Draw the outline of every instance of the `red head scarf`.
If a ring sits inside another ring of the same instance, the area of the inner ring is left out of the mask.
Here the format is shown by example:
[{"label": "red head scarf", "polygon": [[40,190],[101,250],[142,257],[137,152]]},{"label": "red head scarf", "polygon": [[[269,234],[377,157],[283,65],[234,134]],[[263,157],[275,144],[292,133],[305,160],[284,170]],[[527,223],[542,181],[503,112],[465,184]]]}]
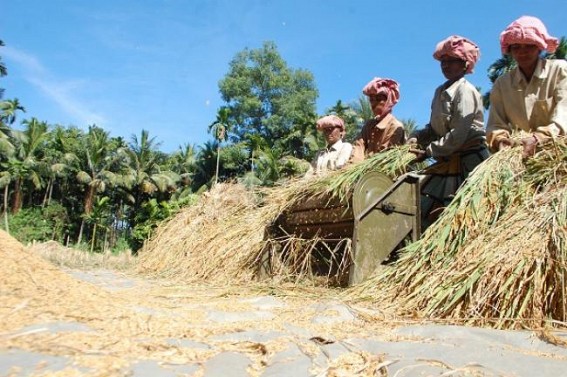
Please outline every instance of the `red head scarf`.
[{"label": "red head scarf", "polygon": [[536,45],[541,50],[545,50],[550,53],[554,53],[558,45],[558,39],[549,35],[545,26],[538,18],[530,16],[523,16],[513,22],[501,33],[500,38],[501,50],[503,54],[508,54],[510,45],[515,44],[525,44]]},{"label": "red head scarf", "polygon": [[397,82],[391,79],[376,77],[368,83],[366,85],[363,89],[363,93],[368,96],[374,96],[380,94],[386,95],[387,99],[382,115],[389,113],[393,107],[399,100],[400,97],[399,86]]},{"label": "red head scarf", "polygon": [[448,56],[460,59],[467,62],[467,66],[466,73],[473,73],[474,67],[480,56],[480,50],[476,44],[468,39],[457,35],[454,35],[438,43],[434,52],[433,56],[436,60],[440,60],[444,56]]},{"label": "red head scarf", "polygon": [[339,127],[343,132],[345,129],[345,125],[343,120],[339,117],[335,115],[329,115],[321,118],[317,121],[316,126],[317,130],[321,131],[326,128]]}]

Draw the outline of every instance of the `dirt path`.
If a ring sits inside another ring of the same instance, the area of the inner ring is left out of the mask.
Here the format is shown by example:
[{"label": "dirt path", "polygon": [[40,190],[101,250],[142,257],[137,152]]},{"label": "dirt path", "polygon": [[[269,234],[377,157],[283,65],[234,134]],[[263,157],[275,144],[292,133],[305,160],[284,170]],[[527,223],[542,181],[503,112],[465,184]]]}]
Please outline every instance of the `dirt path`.
[{"label": "dirt path", "polygon": [[460,376],[560,376],[567,367],[567,349],[544,343],[528,332],[510,332],[485,329],[402,322],[376,308],[352,307],[335,299],[336,292],[326,289],[287,289],[264,286],[245,287],[194,285],[190,286],[148,279],[111,270],[74,270],[55,268],[0,231],[0,282],[0,376],[301,376],[363,376],[386,375],[406,376],[450,374]]}]

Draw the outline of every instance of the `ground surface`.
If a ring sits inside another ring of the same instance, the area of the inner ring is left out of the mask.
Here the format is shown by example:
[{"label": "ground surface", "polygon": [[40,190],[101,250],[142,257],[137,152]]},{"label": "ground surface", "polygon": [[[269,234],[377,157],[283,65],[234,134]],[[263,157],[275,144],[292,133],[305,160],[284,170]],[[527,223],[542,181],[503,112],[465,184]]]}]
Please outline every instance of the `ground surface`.
[{"label": "ground surface", "polygon": [[58,268],[38,257],[12,239],[0,234],[0,376],[264,376],[481,376],[567,376],[567,349],[544,342],[528,331],[504,331],[467,327],[397,321],[394,317],[375,308],[353,307],[339,301],[330,290],[304,289],[284,290],[266,287],[235,287],[189,286],[145,278],[107,269],[83,270]]}]

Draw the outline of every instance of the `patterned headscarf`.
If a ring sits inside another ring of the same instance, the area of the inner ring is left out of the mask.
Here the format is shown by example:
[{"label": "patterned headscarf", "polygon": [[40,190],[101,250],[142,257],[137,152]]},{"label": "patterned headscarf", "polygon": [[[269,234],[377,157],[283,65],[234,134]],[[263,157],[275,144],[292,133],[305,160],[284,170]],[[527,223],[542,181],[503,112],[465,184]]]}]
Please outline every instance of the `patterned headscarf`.
[{"label": "patterned headscarf", "polygon": [[328,115],[321,118],[317,121],[316,126],[317,130],[321,131],[326,128],[337,127],[339,127],[343,132],[345,129],[345,125],[343,120],[339,117],[335,115]]},{"label": "patterned headscarf", "polygon": [[558,45],[558,39],[549,35],[545,26],[538,18],[530,16],[523,16],[510,24],[500,35],[501,50],[503,54],[508,54],[510,45],[515,44],[526,44],[535,45],[541,50],[545,50],[550,53],[554,53]]},{"label": "patterned headscarf", "polygon": [[453,35],[438,43],[432,56],[437,60],[441,60],[443,56],[448,56],[460,59],[467,62],[467,68],[465,73],[473,73],[474,67],[480,56],[480,51],[478,47],[475,43],[468,39],[457,35]]},{"label": "patterned headscarf", "polygon": [[379,94],[383,94],[387,96],[386,103],[382,115],[389,113],[394,106],[399,100],[400,96],[399,88],[399,84],[395,81],[391,79],[376,77],[368,83],[366,85],[363,89],[363,94],[370,96],[374,96]]}]

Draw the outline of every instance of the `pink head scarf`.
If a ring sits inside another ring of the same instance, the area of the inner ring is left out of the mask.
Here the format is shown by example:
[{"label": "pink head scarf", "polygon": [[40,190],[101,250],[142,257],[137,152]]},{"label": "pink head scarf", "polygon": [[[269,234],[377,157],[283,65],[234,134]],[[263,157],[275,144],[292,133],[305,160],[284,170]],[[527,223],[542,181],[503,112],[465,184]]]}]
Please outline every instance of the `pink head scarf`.
[{"label": "pink head scarf", "polygon": [[329,115],[321,118],[317,121],[316,126],[317,130],[321,131],[326,128],[339,127],[343,132],[345,129],[345,125],[343,120],[339,117],[335,115]]},{"label": "pink head scarf", "polygon": [[501,50],[503,54],[508,54],[510,45],[515,44],[525,44],[536,45],[541,50],[545,50],[550,53],[553,53],[556,49],[558,45],[558,39],[549,35],[545,26],[538,18],[530,16],[523,16],[510,24],[500,35]]},{"label": "pink head scarf", "polygon": [[391,79],[376,77],[368,83],[366,85],[363,89],[363,93],[367,96],[375,96],[379,94],[383,94],[387,96],[387,98],[382,115],[389,113],[394,106],[399,100],[400,97],[399,86],[397,82]]},{"label": "pink head scarf", "polygon": [[467,66],[466,73],[473,73],[474,67],[480,56],[480,51],[478,47],[475,43],[468,39],[457,35],[453,35],[438,43],[434,52],[433,56],[436,60],[440,60],[444,56],[448,56],[460,59],[467,62]]}]

